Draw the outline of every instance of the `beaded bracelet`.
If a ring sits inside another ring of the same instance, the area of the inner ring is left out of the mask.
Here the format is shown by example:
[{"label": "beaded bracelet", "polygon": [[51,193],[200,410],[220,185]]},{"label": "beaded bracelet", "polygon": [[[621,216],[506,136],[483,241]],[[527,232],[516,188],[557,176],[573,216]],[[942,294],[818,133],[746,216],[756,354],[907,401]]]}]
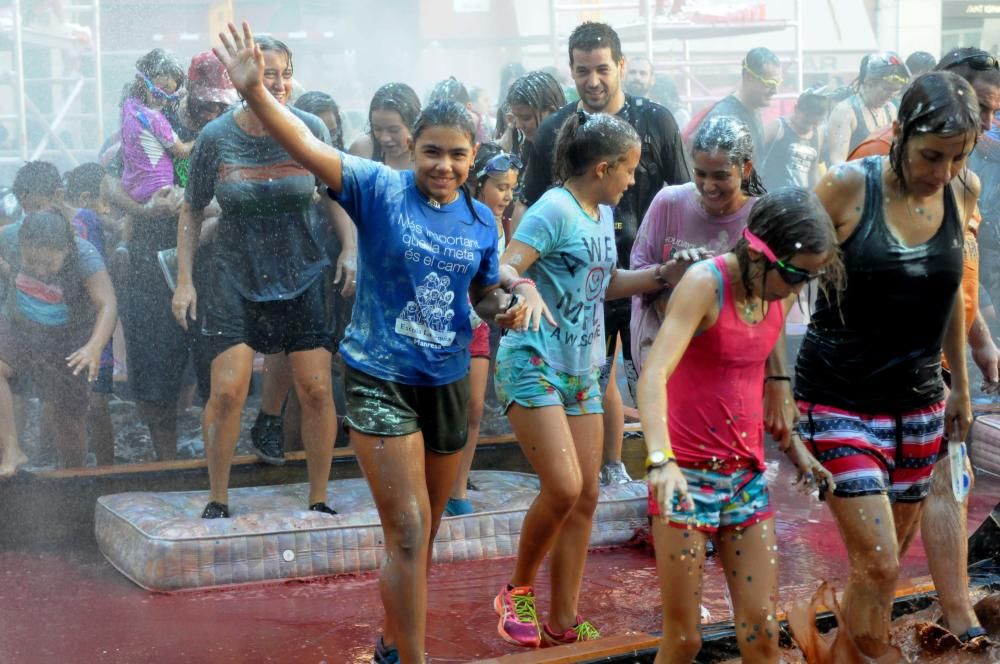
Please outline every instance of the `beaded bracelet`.
[{"label": "beaded bracelet", "polygon": [[535,282],[531,279],[522,277],[517,279],[512,282],[509,288],[509,292],[513,292],[517,286],[527,284],[536,287]]}]

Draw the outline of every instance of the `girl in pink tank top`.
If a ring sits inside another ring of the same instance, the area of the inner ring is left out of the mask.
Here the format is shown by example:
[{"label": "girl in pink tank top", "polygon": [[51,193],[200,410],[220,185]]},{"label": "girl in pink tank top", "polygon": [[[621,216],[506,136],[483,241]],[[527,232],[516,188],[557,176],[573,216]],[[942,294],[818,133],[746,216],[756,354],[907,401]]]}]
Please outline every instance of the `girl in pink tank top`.
[{"label": "girl in pink tank top", "polygon": [[[698,599],[707,539],[714,535],[733,601],[738,644],[744,662],[772,662],[778,659],[776,539],[765,477],[763,397],[765,381],[789,381],[782,353],[771,353],[780,340],[785,314],[807,282],[822,277],[823,286],[841,284],[843,272],[833,224],[814,194],[804,189],[786,188],[759,198],[751,211],[745,232],[730,252],[691,267],[673,291],[663,323],[650,350],[638,382],[638,403],[649,455],[647,461],[651,515],[663,605],[663,634],[656,662],[692,662],[700,648]],[[778,443],[798,468],[808,487],[833,480],[798,439],[787,435]]]}]

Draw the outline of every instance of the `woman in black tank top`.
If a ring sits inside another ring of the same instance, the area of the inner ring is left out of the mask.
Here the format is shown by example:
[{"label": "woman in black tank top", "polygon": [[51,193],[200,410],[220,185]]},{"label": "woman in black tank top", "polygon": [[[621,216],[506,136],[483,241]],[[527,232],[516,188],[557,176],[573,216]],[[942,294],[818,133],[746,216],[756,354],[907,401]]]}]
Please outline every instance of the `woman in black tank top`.
[{"label": "woman in black tank top", "polygon": [[[799,429],[815,456],[833,474],[836,485],[824,493],[850,554],[852,569],[844,600],[847,626],[861,651],[873,658],[889,653],[889,614],[901,556],[918,520],[921,500],[926,497],[944,431],[964,437],[971,423],[965,354],[965,331],[960,289],[964,227],[978,196],[979,182],[964,166],[978,136],[978,101],[967,81],[945,71],[920,76],[904,95],[890,157],[873,157],[834,168],[819,184],[817,192],[837,228],[847,274],[847,288],[840,293],[821,293],[796,365],[795,392],[802,418]],[[946,397],[940,370],[942,349],[952,370],[952,392]]]},{"label": "woman in black tank top", "polygon": [[855,94],[835,106],[830,117],[827,148],[830,165],[845,162],[852,150],[874,132],[892,123],[896,118],[895,107],[889,103],[909,81],[910,75],[905,65],[895,53],[883,52],[865,56],[862,60],[858,77],[854,84]]}]

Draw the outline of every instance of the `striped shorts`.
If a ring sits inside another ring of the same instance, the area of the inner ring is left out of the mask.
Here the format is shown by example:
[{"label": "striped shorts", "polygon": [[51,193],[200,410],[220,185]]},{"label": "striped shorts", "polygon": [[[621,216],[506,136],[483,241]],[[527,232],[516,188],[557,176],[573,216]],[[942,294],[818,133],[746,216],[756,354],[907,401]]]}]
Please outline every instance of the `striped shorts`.
[{"label": "striped shorts", "polygon": [[827,406],[799,401],[798,405],[801,415],[799,431],[816,458],[833,474],[836,485],[834,495],[844,497],[884,494],[892,501],[915,502],[923,500],[929,493],[931,476],[942,442],[944,431],[944,401],[920,409],[897,415],[855,413]]}]

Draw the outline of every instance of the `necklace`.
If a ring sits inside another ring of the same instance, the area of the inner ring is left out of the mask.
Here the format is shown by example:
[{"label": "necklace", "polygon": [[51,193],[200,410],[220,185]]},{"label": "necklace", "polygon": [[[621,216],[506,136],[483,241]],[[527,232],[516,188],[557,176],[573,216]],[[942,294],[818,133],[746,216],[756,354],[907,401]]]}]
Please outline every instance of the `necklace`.
[{"label": "necklace", "polygon": [[430,197],[425,195],[424,199],[426,204],[433,209],[440,210],[443,205],[447,205],[452,203],[456,201],[459,195],[459,191],[456,191],[451,199],[445,203],[442,203]]},{"label": "necklace", "polygon": [[596,208],[592,210],[587,209],[580,201],[570,188],[570,187],[564,184],[563,187],[570,195],[581,209],[589,216],[594,219],[600,219],[599,208]]}]

